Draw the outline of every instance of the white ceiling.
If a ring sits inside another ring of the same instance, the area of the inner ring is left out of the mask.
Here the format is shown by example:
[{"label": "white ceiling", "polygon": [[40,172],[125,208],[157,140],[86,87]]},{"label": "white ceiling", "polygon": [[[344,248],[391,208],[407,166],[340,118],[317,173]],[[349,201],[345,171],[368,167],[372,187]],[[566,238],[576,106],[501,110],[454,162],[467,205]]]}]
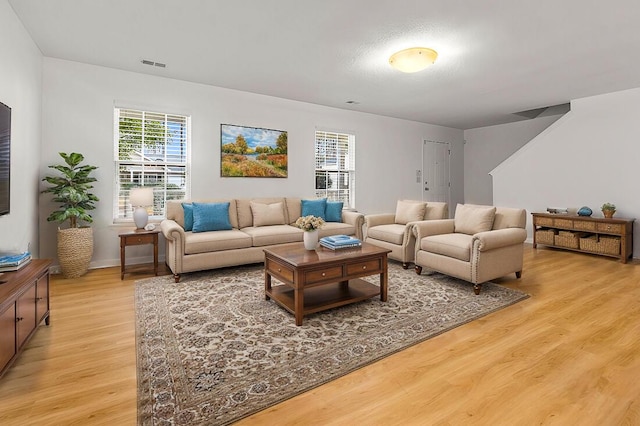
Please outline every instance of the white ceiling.
[{"label": "white ceiling", "polygon": [[[8,0],[45,56],[184,80],[335,107],[465,129],[520,120],[513,113],[567,102],[573,99],[640,86],[640,1],[632,0],[320,0]],[[395,51],[416,45],[430,47],[440,52],[436,65],[416,74],[404,74],[389,67],[387,58]],[[142,58],[167,64],[165,69],[141,64]]]}]

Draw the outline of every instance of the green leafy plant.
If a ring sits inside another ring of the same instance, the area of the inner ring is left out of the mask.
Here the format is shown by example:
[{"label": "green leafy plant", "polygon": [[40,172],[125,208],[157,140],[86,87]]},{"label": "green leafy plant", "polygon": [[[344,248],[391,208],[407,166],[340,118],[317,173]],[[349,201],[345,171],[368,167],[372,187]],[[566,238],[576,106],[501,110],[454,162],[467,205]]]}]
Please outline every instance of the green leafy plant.
[{"label": "green leafy plant", "polygon": [[66,164],[53,165],[47,166],[60,172],[61,176],[45,176],[42,180],[52,185],[41,193],[52,193],[54,202],[61,203],[58,209],[52,212],[46,221],[56,221],[62,223],[69,221],[70,228],[77,228],[82,221],[89,223],[93,222],[92,216],[86,212],[95,209],[95,203],[100,200],[88,190],[94,187],[90,184],[98,179],[89,175],[98,167],[87,165],[79,165],[84,159],[83,154],[75,153],[66,154],[60,151],[59,155],[64,159]]},{"label": "green leafy plant", "polygon": [[616,207],[615,204],[609,203],[604,203],[601,208],[602,211],[616,211]]}]

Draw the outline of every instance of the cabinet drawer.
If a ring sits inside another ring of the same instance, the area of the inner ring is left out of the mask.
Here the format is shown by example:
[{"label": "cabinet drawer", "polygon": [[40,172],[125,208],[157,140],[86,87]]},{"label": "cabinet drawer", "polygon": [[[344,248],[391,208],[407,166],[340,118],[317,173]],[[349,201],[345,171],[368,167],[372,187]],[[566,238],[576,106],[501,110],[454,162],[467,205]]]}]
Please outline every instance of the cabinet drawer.
[{"label": "cabinet drawer", "polygon": [[621,224],[603,223],[598,223],[597,226],[597,230],[603,232],[607,232],[621,234],[623,231],[623,227]]},{"label": "cabinet drawer", "polygon": [[579,230],[594,231],[596,230],[596,226],[595,222],[587,221],[576,220],[573,225],[574,229]]},{"label": "cabinet drawer", "polygon": [[553,218],[539,217],[534,217],[534,225],[543,226],[553,226]]},{"label": "cabinet drawer", "polygon": [[330,279],[334,279],[333,280],[342,278],[343,274],[342,266],[337,266],[318,270],[305,272],[305,284],[311,284],[316,282],[325,281]]},{"label": "cabinet drawer", "polygon": [[154,235],[138,235],[140,236],[134,235],[136,236],[129,236],[125,237],[126,242],[125,240],[126,245],[134,245],[149,244],[153,244],[154,242]]},{"label": "cabinet drawer", "polygon": [[292,269],[271,260],[267,258],[266,263],[266,267],[267,271],[276,276],[280,277],[289,282],[293,282],[294,273]]},{"label": "cabinet drawer", "polygon": [[365,273],[369,273],[373,274],[382,270],[381,263],[381,259],[376,259],[368,261],[356,263],[347,265],[347,273],[349,276],[354,275]]},{"label": "cabinet drawer", "polygon": [[561,228],[572,229],[573,227],[573,220],[567,219],[560,219],[556,218],[555,220],[554,218],[554,226],[557,227]]}]

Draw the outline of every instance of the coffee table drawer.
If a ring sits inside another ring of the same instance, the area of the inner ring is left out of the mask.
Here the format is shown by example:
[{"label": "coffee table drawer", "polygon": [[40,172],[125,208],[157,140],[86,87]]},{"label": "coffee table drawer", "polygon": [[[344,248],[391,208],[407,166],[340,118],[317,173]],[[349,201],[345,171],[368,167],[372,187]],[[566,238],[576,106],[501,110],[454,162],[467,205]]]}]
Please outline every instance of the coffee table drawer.
[{"label": "coffee table drawer", "polygon": [[271,260],[270,258],[266,260],[267,265],[266,266],[267,270],[273,274],[282,278],[290,282],[293,282],[294,273],[292,269]]},{"label": "coffee table drawer", "polygon": [[382,270],[381,259],[375,259],[370,261],[355,263],[347,265],[347,275],[352,275],[362,273],[375,273]]},{"label": "coffee table drawer", "polygon": [[332,267],[318,270],[311,271],[305,272],[305,282],[310,284],[312,283],[319,282],[331,279],[333,280],[341,278],[343,275],[343,271],[341,266]]}]

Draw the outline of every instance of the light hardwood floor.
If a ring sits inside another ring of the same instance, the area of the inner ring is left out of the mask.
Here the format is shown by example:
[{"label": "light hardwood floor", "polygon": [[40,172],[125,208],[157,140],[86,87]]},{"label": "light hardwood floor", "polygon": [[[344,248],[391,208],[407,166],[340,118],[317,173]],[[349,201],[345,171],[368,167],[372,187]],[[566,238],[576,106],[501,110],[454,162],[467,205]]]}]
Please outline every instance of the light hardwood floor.
[{"label": "light hardwood floor", "polygon": [[[521,280],[509,277],[496,282],[530,293],[531,298],[427,341],[259,413],[240,422],[247,425],[299,424],[312,425],[374,424],[387,425],[430,424],[517,425],[640,425],[640,270],[638,260],[625,265],[613,259],[551,249],[525,247],[525,269]],[[128,275],[120,282],[118,267],[91,271],[80,279],[70,280],[54,277],[51,284],[51,327],[41,326],[13,368],[0,381],[0,425],[132,425],[136,424],[136,371],[134,317],[134,280],[150,275]]]}]

